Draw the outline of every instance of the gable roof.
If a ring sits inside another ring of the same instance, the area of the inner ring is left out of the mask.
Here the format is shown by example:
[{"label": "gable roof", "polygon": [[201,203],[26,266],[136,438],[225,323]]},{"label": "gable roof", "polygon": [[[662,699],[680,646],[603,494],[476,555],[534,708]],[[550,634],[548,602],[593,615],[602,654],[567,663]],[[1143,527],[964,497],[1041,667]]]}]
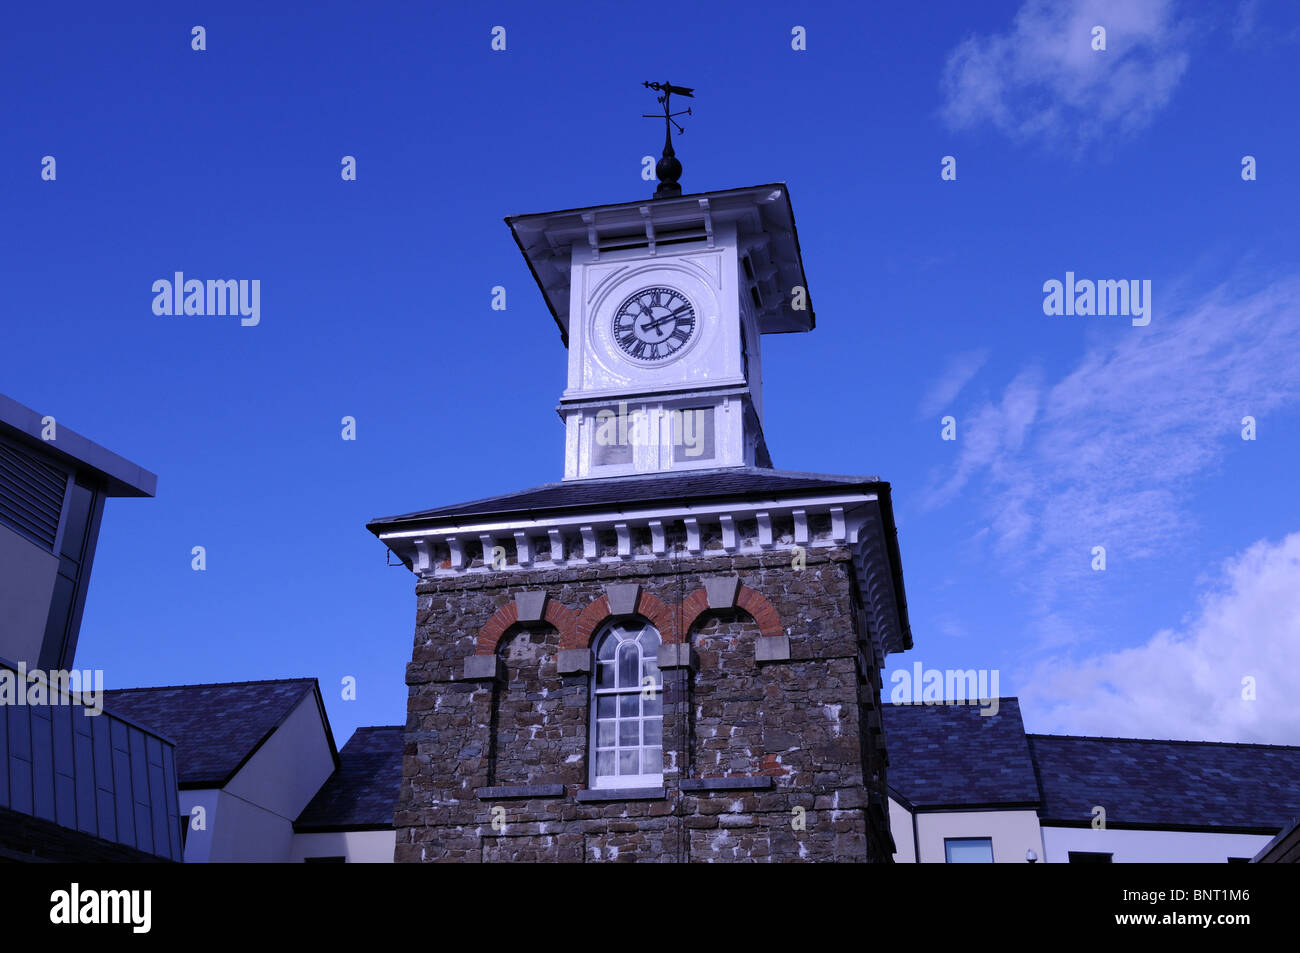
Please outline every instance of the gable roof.
[{"label": "gable roof", "polygon": [[466,517],[488,518],[506,517],[525,518],[558,511],[574,512],[629,508],[639,504],[671,504],[683,501],[737,502],[770,497],[776,494],[829,495],[855,491],[888,494],[889,485],[872,476],[846,476],[814,474],[755,467],[734,467],[549,483],[520,491],[442,507],[371,520],[366,526],[374,533],[408,522],[435,522],[454,523]]},{"label": "gable roof", "polygon": [[1276,832],[1300,814],[1300,747],[1269,745],[1044,735],[1028,735],[1028,742],[1036,764],[1044,803],[1040,813],[1044,822],[1068,825],[1090,824],[1095,805],[1104,806],[1108,828],[1219,829],[1267,833]]},{"label": "gable roof", "polygon": [[890,759],[887,776],[891,791],[906,807],[920,809],[946,807],[1036,807],[1040,799],[1017,698],[1000,698],[996,715],[982,715],[980,706],[972,704],[936,705],[883,705],[882,717]]},{"label": "gable roof", "polygon": [[331,749],[337,763],[333,742],[315,678],[290,679],[110,690],[105,692],[105,706],[174,740],[179,788],[223,788],[309,693],[315,694]]},{"label": "gable roof", "polygon": [[299,816],[294,826],[295,832],[318,832],[344,830],[392,829],[396,802],[401,782],[404,726],[372,726],[358,728],[339,754],[339,766]]}]

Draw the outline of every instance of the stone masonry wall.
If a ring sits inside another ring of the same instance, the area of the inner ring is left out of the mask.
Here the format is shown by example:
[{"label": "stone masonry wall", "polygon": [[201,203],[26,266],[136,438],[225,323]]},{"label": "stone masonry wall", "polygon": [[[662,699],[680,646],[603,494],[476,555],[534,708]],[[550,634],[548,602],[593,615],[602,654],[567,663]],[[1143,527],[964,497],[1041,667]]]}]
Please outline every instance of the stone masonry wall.
[{"label": "stone masonry wall", "polygon": [[[878,702],[879,680],[865,633],[855,631],[850,554],[844,549],[812,549],[803,568],[792,568],[789,553],[663,559],[572,567],[471,573],[418,581],[415,646],[406,677],[409,695],[402,783],[395,815],[397,861],[861,861],[889,859],[883,804],[883,762],[869,713]],[[738,608],[703,612],[689,628],[694,666],[664,669],[664,790],[647,799],[588,800],[588,674],[559,672],[561,632],[553,622],[512,623],[497,640],[498,677],[467,680],[464,660],[479,653],[479,631],[520,592],[541,590],[575,616],[606,594],[606,584],[634,582],[669,607],[679,607],[711,576],[732,576],[769,600],[789,641],[789,659],[757,661],[760,621]],[[694,790],[692,784],[730,784],[727,790]]]}]

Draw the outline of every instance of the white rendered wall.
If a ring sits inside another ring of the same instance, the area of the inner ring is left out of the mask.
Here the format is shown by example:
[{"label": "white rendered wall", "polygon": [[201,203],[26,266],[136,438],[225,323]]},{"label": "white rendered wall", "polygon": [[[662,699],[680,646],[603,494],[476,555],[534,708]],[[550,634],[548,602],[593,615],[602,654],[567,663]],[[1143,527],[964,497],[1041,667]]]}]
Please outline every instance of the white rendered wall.
[{"label": "white rendered wall", "polygon": [[223,790],[227,793],[286,818],[291,825],[333,772],[334,766],[324,726],[314,692],[308,691],[290,714]]},{"label": "white rendered wall", "polygon": [[1189,832],[1050,827],[1044,826],[1043,837],[1048,862],[1067,863],[1069,850],[1111,853],[1113,862],[1183,862],[1202,863],[1225,862],[1228,857],[1252,857],[1271,839],[1270,835],[1232,834],[1209,832]]},{"label": "white rendered wall", "polygon": [[[186,863],[217,862],[290,862],[294,843],[293,822],[335,769],[328,741],[314,692],[307,692],[292,712],[223,789],[180,790],[181,814],[189,818],[184,857]],[[206,830],[193,830],[193,807],[204,807]]]},{"label": "white rendered wall", "polygon": [[[185,835],[183,859],[185,863],[205,863],[211,860],[213,837],[216,828],[219,804],[219,789],[203,789],[199,790],[179,790],[179,812],[189,827]],[[199,816],[195,815],[195,807],[203,808]],[[201,829],[195,829],[195,823],[201,824]]]},{"label": "white rendered wall", "polygon": [[891,828],[891,835],[895,843],[896,851],[893,855],[894,863],[915,863],[915,857],[914,838],[911,813],[891,797],[889,801],[889,817]]},{"label": "white rendered wall", "polygon": [[[945,838],[990,838],[992,843],[994,863],[1026,863],[1026,852],[1032,849],[1041,862],[1045,853],[1036,812],[1032,810],[1001,810],[991,811],[919,812],[914,819],[921,863],[946,863]],[[890,822],[896,849],[895,862],[915,862],[913,850],[913,818],[905,808],[890,799]]]},{"label": "white rendered wall", "polygon": [[309,857],[345,856],[348,863],[392,863],[394,859],[396,831],[392,830],[379,831],[356,831],[321,833],[299,833],[294,836],[291,860],[296,863],[302,862]]},{"label": "white rendered wall", "polygon": [[[288,862],[290,855],[293,835],[292,820],[220,790],[207,789],[203,790],[181,790],[180,807],[190,826],[185,841],[184,863],[258,862]],[[205,809],[204,830],[195,830],[193,808],[200,805]]]}]

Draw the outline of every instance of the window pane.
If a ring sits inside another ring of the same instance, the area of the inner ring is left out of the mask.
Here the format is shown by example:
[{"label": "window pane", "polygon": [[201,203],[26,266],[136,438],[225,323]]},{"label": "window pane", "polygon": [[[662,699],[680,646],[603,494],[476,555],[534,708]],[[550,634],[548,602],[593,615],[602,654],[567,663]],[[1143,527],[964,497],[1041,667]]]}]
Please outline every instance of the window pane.
[{"label": "window pane", "polygon": [[629,438],[619,442],[616,433],[611,434],[612,426],[598,416],[589,416],[585,419],[592,422],[595,438],[592,450],[593,465],[598,467],[633,464],[633,441]]},{"label": "window pane", "polygon": [[991,839],[985,838],[965,838],[963,839],[945,839],[946,859],[948,863],[993,863]]},{"label": "window pane", "polygon": [[673,463],[705,461],[713,460],[715,454],[714,407],[675,409],[671,413],[671,437],[673,448]]},{"label": "window pane", "polygon": [[[656,662],[662,643],[658,632],[644,621],[627,618],[605,628],[593,644],[595,668],[590,682],[592,727],[591,780],[599,779],[602,786],[619,786],[647,776],[660,776],[663,770],[663,727],[662,722],[664,677]],[[649,699],[644,694],[647,685],[652,686]]]},{"label": "window pane", "polygon": [[619,649],[618,660],[618,671],[619,687],[633,687],[638,684],[639,676],[639,659],[636,644],[631,642],[621,644]]}]

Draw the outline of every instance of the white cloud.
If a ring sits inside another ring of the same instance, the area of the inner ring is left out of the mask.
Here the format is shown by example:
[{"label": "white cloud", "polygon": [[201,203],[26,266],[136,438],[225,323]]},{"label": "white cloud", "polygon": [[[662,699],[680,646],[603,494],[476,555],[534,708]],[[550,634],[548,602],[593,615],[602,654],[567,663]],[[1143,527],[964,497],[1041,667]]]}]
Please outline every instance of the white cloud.
[{"label": "white cloud", "polygon": [[930,417],[949,412],[951,403],[983,366],[987,362],[989,355],[988,349],[960,353],[952,358],[938,380],[933,384],[920,403],[919,412],[922,417]]},{"label": "white cloud", "polygon": [[[1214,471],[1233,447],[1240,447],[1241,419],[1248,414],[1260,420],[1262,442],[1269,414],[1300,403],[1300,281],[1289,279],[1245,296],[1234,296],[1222,287],[1191,308],[1178,313],[1166,305],[1145,329],[1114,323],[1068,374],[1052,384],[1036,368],[1019,373],[998,396],[958,417],[958,457],[946,477],[926,494],[928,506],[943,505],[961,494],[973,499],[991,529],[989,540],[1001,562],[1025,584],[1031,613],[1044,620],[1062,612],[1062,599],[1087,599],[1091,547],[1106,546],[1109,570],[1169,551],[1196,527],[1187,500],[1196,479]],[[1062,626],[1072,613],[1058,619],[1054,642],[1070,642]]]},{"label": "white cloud", "polygon": [[[1087,143],[1114,134],[1127,134],[1145,127],[1169,100],[1188,67],[1189,55],[1184,48],[1185,32],[1175,27],[1171,0],[1026,0],[1007,33],[967,37],[948,55],[942,83],[945,99],[941,114],[952,128],[963,129],[988,123],[1017,140],[1042,139]],[[1092,28],[1106,27],[1107,50],[1092,50]]]},{"label": "white cloud", "polygon": [[[1293,533],[1279,542],[1260,541],[1225,563],[1216,589],[1203,596],[1199,613],[1182,630],[1162,629],[1139,647],[1097,655],[1080,662],[1051,662],[1040,666],[1021,691],[1032,729],[1112,736],[1300,744],[1300,706],[1295,703],[1294,680],[1300,669],[1300,533]],[[1243,700],[1243,679],[1254,678],[1256,701]]]}]

